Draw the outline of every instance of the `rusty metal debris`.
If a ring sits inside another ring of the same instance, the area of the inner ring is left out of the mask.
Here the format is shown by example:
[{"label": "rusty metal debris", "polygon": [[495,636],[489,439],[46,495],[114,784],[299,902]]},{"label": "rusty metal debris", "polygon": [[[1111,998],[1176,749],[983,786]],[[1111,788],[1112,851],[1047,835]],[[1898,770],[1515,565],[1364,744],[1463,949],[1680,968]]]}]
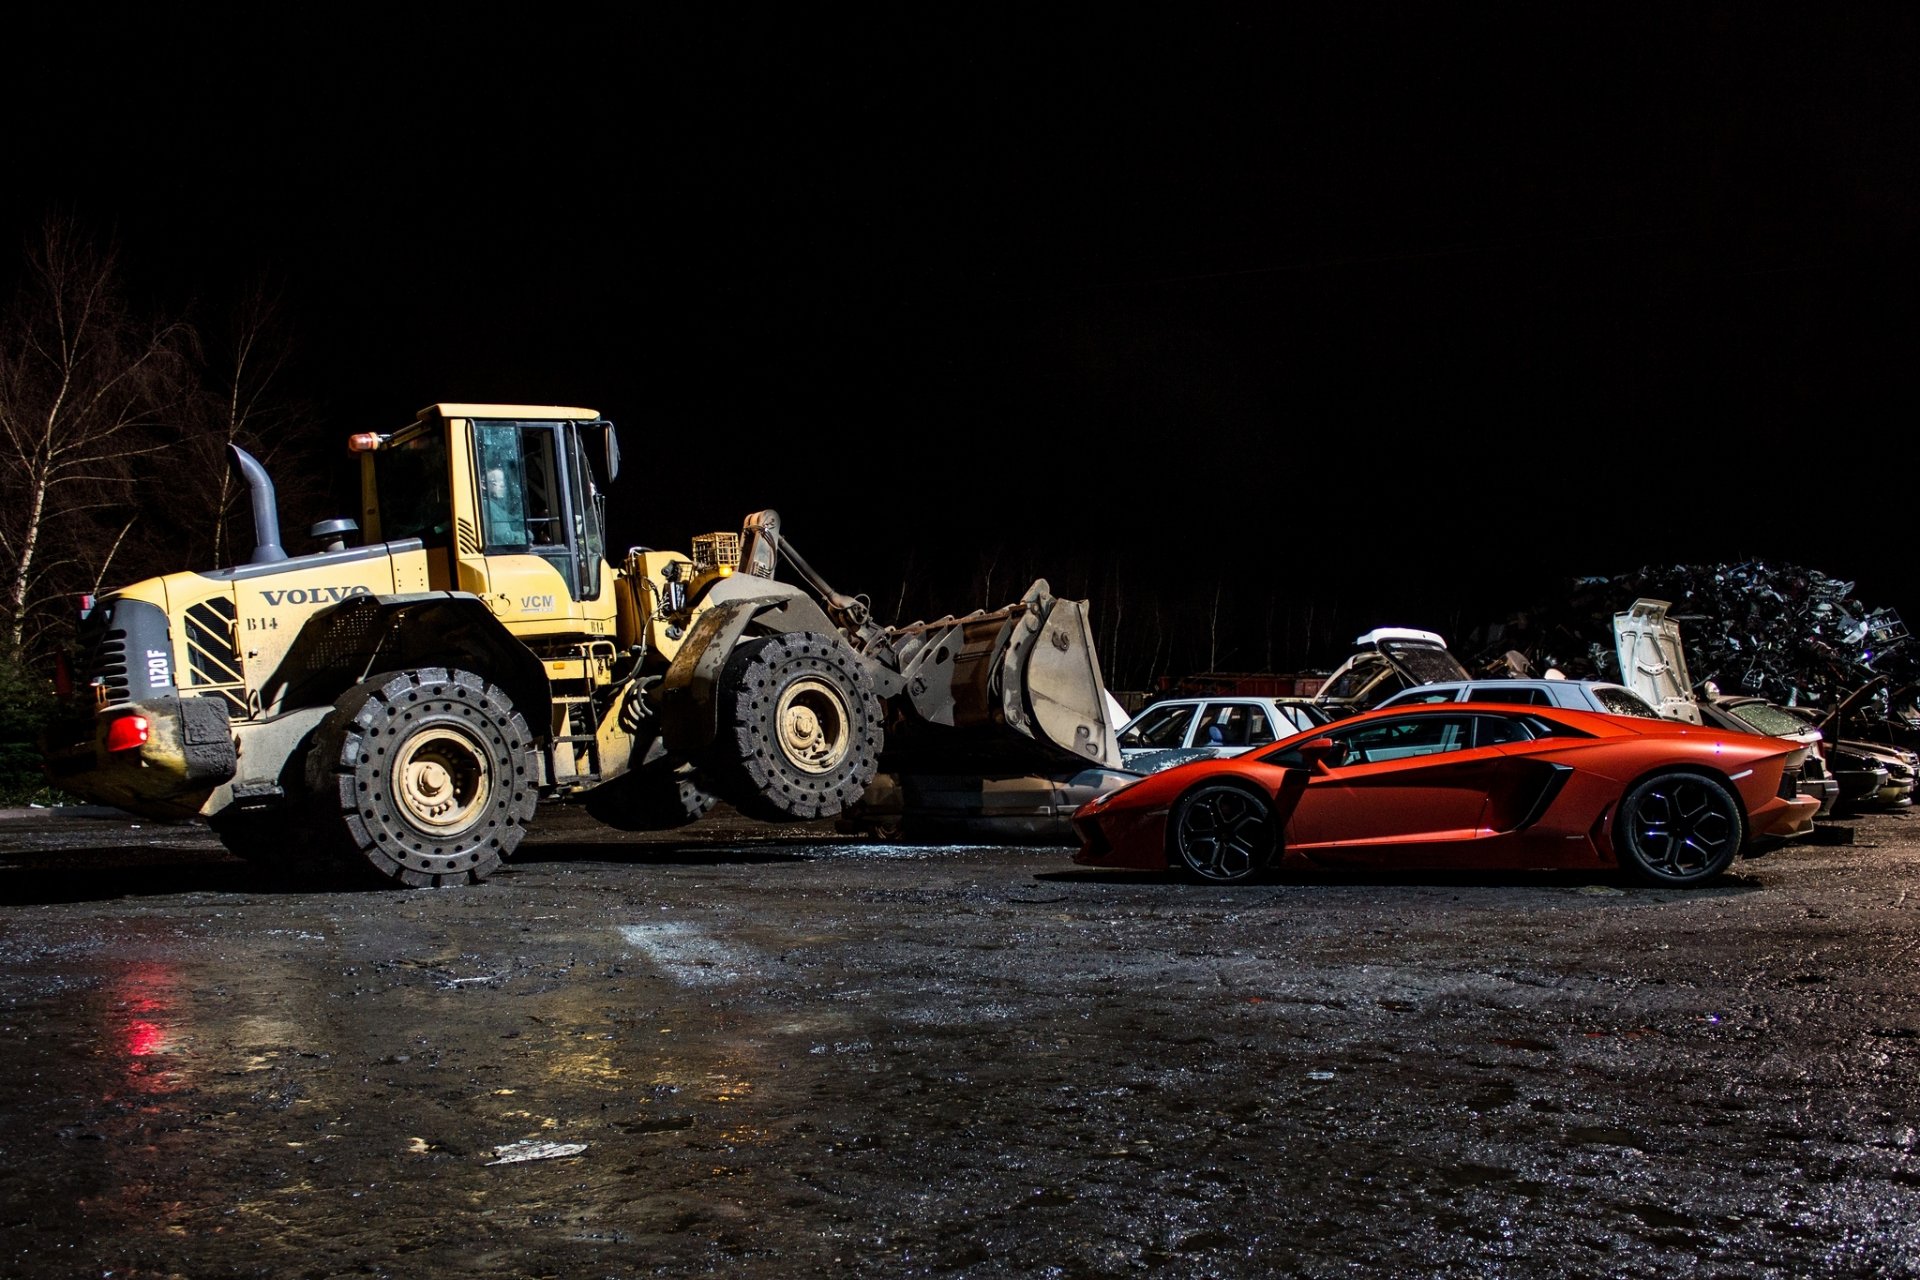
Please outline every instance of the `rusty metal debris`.
[{"label": "rusty metal debris", "polygon": [[1830,710],[1853,698],[1855,720],[1920,734],[1920,712],[1914,705],[1920,689],[1920,652],[1894,609],[1869,606],[1854,595],[1855,584],[1797,564],[1749,562],[1645,566],[1620,576],[1575,578],[1566,597],[1514,615],[1467,638],[1463,651],[1477,656],[1468,664],[1487,675],[1539,674],[1552,667],[1573,678],[1620,679],[1612,626],[1614,615],[1644,596],[1669,602],[1668,615],[1679,625],[1695,690],[1712,681],[1721,691],[1761,695],[1783,704]]}]

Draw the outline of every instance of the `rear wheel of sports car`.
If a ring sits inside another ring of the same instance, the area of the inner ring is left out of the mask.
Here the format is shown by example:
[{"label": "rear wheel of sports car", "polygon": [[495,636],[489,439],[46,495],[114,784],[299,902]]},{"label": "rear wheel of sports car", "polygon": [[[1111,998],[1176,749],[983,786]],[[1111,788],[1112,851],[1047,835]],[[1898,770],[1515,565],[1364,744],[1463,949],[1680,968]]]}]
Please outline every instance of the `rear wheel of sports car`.
[{"label": "rear wheel of sports car", "polygon": [[1231,785],[1211,784],[1194,789],[1175,804],[1169,819],[1169,858],[1188,878],[1212,884],[1237,884],[1253,880],[1269,869],[1278,841],[1272,805],[1261,796]]},{"label": "rear wheel of sports car", "polygon": [[1634,877],[1648,884],[1667,886],[1695,885],[1721,874],[1732,862],[1745,841],[1745,814],[1742,804],[1726,785],[1710,777],[1693,772],[1669,772],[1646,778],[1627,792],[1619,807],[1615,840],[1621,864]]}]

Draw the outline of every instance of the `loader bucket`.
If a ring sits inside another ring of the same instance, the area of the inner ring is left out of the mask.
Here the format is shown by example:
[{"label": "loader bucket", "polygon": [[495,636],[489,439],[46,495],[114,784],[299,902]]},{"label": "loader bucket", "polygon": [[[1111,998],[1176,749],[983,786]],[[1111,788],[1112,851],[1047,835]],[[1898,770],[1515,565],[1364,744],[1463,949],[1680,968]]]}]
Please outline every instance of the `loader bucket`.
[{"label": "loader bucket", "polygon": [[888,764],[921,767],[964,759],[1003,766],[1023,759],[1038,762],[1067,759],[1110,768],[1121,768],[1116,725],[1112,720],[1084,602],[1057,600],[1040,578],[1018,602],[1003,608],[886,629],[906,690],[893,701],[896,721],[889,729]]}]

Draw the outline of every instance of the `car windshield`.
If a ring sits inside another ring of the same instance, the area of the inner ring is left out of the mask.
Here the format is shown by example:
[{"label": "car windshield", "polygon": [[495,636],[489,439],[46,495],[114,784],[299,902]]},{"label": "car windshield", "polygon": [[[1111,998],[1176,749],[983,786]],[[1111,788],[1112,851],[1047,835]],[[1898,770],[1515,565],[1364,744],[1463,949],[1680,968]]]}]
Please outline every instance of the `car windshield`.
[{"label": "car windshield", "polygon": [[1785,707],[1766,702],[1730,704],[1726,710],[1761,734],[1788,737],[1803,735],[1817,726]]},{"label": "car windshield", "polygon": [[1601,686],[1593,690],[1596,700],[1611,713],[1657,719],[1662,718],[1656,708],[1639,695],[1625,688],[1612,688]]},{"label": "car windshield", "polygon": [[1459,679],[1468,674],[1460,663],[1449,650],[1424,644],[1403,645],[1388,642],[1383,645],[1400,667],[1410,674],[1417,685]]}]

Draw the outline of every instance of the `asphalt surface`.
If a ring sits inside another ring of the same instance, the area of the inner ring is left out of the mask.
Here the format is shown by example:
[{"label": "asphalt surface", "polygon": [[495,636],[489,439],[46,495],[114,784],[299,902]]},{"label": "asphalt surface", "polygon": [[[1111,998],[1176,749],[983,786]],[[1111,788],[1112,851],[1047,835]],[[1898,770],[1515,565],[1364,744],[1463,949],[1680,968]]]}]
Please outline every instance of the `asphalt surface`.
[{"label": "asphalt surface", "polygon": [[1920,1016],[1913,975],[1920,944],[1920,827],[1903,812],[1861,816],[1689,893],[1566,876],[1297,879],[1233,890],[1072,866],[1067,848],[910,847],[716,817],[659,838],[620,836],[551,810],[510,867],[481,887],[403,893],[273,883],[227,855],[203,828],[43,809],[0,816],[0,1269],[7,1277],[1246,1276],[1811,1277],[1920,1275]]}]

